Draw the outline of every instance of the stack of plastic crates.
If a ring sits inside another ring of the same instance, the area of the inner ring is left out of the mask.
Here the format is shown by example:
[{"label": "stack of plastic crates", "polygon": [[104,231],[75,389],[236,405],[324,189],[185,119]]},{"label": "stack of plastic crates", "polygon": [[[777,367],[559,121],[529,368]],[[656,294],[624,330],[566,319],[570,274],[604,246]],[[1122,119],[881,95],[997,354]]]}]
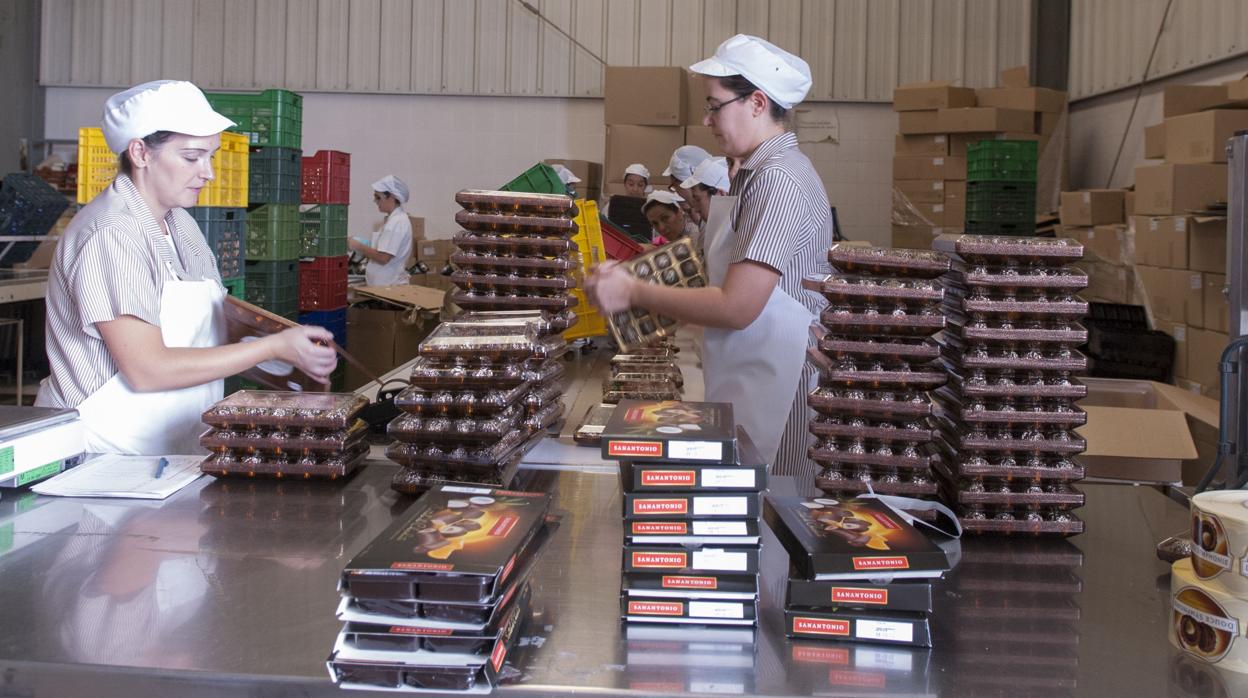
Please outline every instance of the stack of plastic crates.
[{"label": "stack of plastic crates", "polygon": [[[69,200],[41,178],[34,175],[22,173],[13,173],[5,176],[0,186],[0,236],[32,237],[46,235],[69,205]],[[0,266],[8,266],[14,263],[26,261],[39,244],[33,240],[29,242],[20,242],[6,249],[6,244],[0,242],[0,252],[4,253],[0,260]]]},{"label": "stack of plastic crates", "polygon": [[301,201],[306,204],[348,205],[350,197],[350,153],[331,150],[319,150],[314,155],[302,157],[302,174]]},{"label": "stack of plastic crates", "polygon": [[302,172],[302,150],[282,147],[254,146],[250,149],[249,201],[253,204],[290,204],[297,205],[301,202]]},{"label": "stack of plastic crates", "polygon": [[1003,140],[985,140],[967,146],[967,184],[965,230],[966,234],[1031,236],[1035,234],[1037,163],[1037,143],[1033,141]]},{"label": "stack of plastic crates", "polygon": [[217,261],[217,267],[229,294],[244,299],[244,251],[247,234],[247,212],[245,208],[200,206],[187,209],[188,213],[194,218],[205,238]]},{"label": "stack of plastic crates", "polygon": [[265,204],[248,211],[245,254],[246,300],[291,320],[297,320],[299,293],[299,258],[302,243],[299,206],[290,204]]},{"label": "stack of plastic crates", "polygon": [[[302,158],[301,211],[300,216],[301,238],[301,258],[299,274],[299,320],[301,324],[323,327],[331,331],[340,347],[346,345],[346,314],[349,258],[347,242],[348,208],[350,184],[350,154],[332,150],[320,150],[311,156]],[[341,377],[335,375],[335,380],[341,382]]]}]

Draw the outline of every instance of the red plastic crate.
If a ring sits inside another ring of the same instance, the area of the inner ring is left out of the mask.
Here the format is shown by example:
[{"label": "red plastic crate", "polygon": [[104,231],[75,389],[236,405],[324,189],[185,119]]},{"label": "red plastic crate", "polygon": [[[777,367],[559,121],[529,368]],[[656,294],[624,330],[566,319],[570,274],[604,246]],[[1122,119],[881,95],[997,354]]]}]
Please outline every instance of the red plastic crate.
[{"label": "red plastic crate", "polygon": [[350,204],[350,153],[331,150],[319,150],[314,155],[302,157],[302,180],[301,197],[302,203],[317,204]]},{"label": "red plastic crate", "polygon": [[303,312],[321,310],[331,310],[343,307],[347,304],[348,274],[348,256],[318,257],[311,260],[301,260],[299,264],[299,310]]},{"label": "red plastic crate", "polygon": [[641,244],[632,239],[628,234],[614,225],[607,218],[600,218],[600,222],[603,236],[603,245],[607,258],[622,261],[627,260],[645,251]]}]

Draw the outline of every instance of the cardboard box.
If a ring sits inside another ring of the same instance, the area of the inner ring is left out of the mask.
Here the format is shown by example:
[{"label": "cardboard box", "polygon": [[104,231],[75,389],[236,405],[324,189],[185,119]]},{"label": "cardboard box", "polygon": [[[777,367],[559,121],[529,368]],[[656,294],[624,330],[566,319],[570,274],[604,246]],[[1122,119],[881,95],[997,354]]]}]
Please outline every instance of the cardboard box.
[{"label": "cardboard box", "polygon": [[971,107],[969,108],[946,108],[938,110],[936,120],[940,127],[938,132],[955,133],[1001,131],[1030,132],[1034,130],[1033,112],[989,107]]},{"label": "cardboard box", "polygon": [[701,126],[706,115],[705,109],[707,96],[706,87],[706,77],[685,69],[686,88],[685,125],[690,126]]},{"label": "cardboard box", "polygon": [[1219,217],[1191,217],[1186,219],[1188,238],[1188,268],[1192,270],[1224,275],[1227,269],[1228,248],[1227,243],[1227,219]]},{"label": "cardboard box", "polygon": [[1224,85],[1207,86],[1203,85],[1166,85],[1163,90],[1163,119],[1197,112],[1216,107],[1227,101],[1228,97],[1228,87]]},{"label": "cardboard box", "polygon": [[1153,318],[1172,322],[1185,323],[1185,311],[1186,297],[1182,285],[1186,280],[1183,272],[1138,264],[1134,267],[1137,281],[1137,288],[1142,291],[1143,297],[1138,299],[1149,311]]},{"label": "cardboard box", "polygon": [[903,225],[893,224],[892,229],[892,246],[901,248],[931,250],[933,239],[944,232],[942,228],[933,226],[911,225]]},{"label": "cardboard box", "polygon": [[1117,265],[1135,264],[1136,255],[1132,252],[1128,226],[1124,224],[1105,224],[1097,226],[1089,230],[1085,244],[1085,259],[1090,251],[1092,256],[1098,261],[1102,261]]},{"label": "cardboard box", "polygon": [[424,241],[426,234],[425,219],[424,217],[412,216],[408,216],[412,231],[412,237],[413,241]]},{"label": "cardboard box", "polygon": [[680,67],[654,67],[606,66],[604,82],[604,123],[616,125],[662,126],[683,126],[686,121],[687,87],[686,71]]},{"label": "cardboard box", "polygon": [[1220,274],[1204,273],[1203,278],[1203,321],[1199,326],[1204,329],[1225,333],[1229,333],[1229,301],[1224,290],[1227,283],[1226,275]]},{"label": "cardboard box", "polygon": [[1035,114],[1034,123],[1035,132],[1040,135],[1046,136],[1050,136],[1056,132],[1062,120],[1066,116],[1066,112],[1044,112]]},{"label": "cardboard box", "polygon": [[1187,218],[1180,216],[1135,216],[1135,249],[1134,260],[1139,264],[1176,269],[1188,269],[1188,237]]},{"label": "cardboard box", "polygon": [[601,163],[584,160],[570,159],[545,159],[544,163],[551,165],[559,164],[565,167],[581,180],[573,186],[579,189],[600,189],[603,179],[603,168]]},{"label": "cardboard box", "polygon": [[1193,210],[1203,210],[1220,201],[1227,201],[1227,170],[1225,164],[1175,164],[1167,163],[1137,167],[1135,176],[1136,212],[1143,215],[1165,215],[1184,214]]},{"label": "cardboard box", "polygon": [[1227,333],[1204,329],[1188,328],[1188,368],[1186,377],[1208,388],[1215,388],[1221,385],[1218,367],[1223,352],[1230,340]]},{"label": "cardboard box", "polygon": [[899,133],[904,134],[939,134],[946,133],[946,129],[943,128],[939,119],[939,111],[935,110],[927,111],[912,111],[898,113]]},{"label": "cardboard box", "polygon": [[946,183],[942,180],[900,180],[892,182],[896,192],[912,203],[943,203],[946,198]]},{"label": "cardboard box", "polygon": [[1059,113],[1065,109],[1067,102],[1067,94],[1061,91],[1039,87],[995,87],[975,89],[976,105],[982,107],[995,107],[1036,112]]},{"label": "cardboard box", "polygon": [[1198,458],[1182,399],[1176,401],[1166,389],[1185,395],[1180,389],[1148,381],[1090,378],[1080,378],[1089,388],[1088,396],[1078,404],[1088,415],[1088,423],[1076,430],[1087,442],[1087,450],[1078,458],[1087,468],[1088,476],[1138,482],[1179,482],[1183,476],[1183,461]]},{"label": "cardboard box", "polygon": [[893,158],[893,180],[964,180],[966,176],[966,158],[956,158],[944,156],[928,157],[901,156]]},{"label": "cardboard box", "polygon": [[685,131],[685,145],[694,145],[699,146],[713,155],[722,155],[722,148],[714,136],[710,127],[700,126],[686,126]]},{"label": "cardboard box", "polygon": [[1226,82],[1223,86],[1226,90],[1227,102],[1238,104],[1248,101],[1248,76],[1240,79]]},{"label": "cardboard box", "polygon": [[440,240],[424,241],[413,249],[416,259],[428,263],[445,263],[454,252],[456,248],[452,240]]},{"label": "cardboard box", "polygon": [[1129,221],[1136,213],[1136,194],[1134,190],[1127,190],[1124,195],[1124,212],[1127,220]]},{"label": "cardboard box", "polygon": [[1154,320],[1154,329],[1165,333],[1173,338],[1175,342],[1175,352],[1173,364],[1172,375],[1176,377],[1185,377],[1187,373],[1188,362],[1187,325],[1165,320]]},{"label": "cardboard box", "polygon": [[896,88],[893,95],[893,110],[899,112],[924,111],[944,108],[971,107],[976,106],[976,91],[970,88],[953,86],[950,82],[928,82],[903,85]]},{"label": "cardboard box", "polygon": [[908,135],[899,133],[895,137],[895,156],[916,156],[937,157],[949,155],[950,139],[947,134],[934,134]]},{"label": "cardboard box", "polygon": [[437,270],[432,270],[428,273],[422,274],[414,274],[410,276],[409,284],[442,291],[448,291],[452,289],[453,285],[450,281],[450,277],[443,275]]},{"label": "cardboard box", "polygon": [[[417,286],[402,287],[382,287],[373,292],[369,287],[356,288],[357,297],[363,295],[369,297],[369,305],[377,305],[382,307],[366,307],[358,303],[348,308],[347,314],[348,336],[348,350],[375,375],[380,376],[416,356],[419,344],[439,323],[438,317],[444,297],[444,292]],[[348,362],[345,379],[348,385],[362,385],[371,381],[365,374]],[[378,299],[385,295],[385,301]]]},{"label": "cardboard box", "polygon": [[1061,193],[1059,215],[1063,225],[1074,226],[1094,226],[1104,224],[1124,222],[1124,191],[1116,189],[1098,189],[1083,191]]},{"label": "cardboard box", "polygon": [[958,181],[946,181],[944,184],[946,203],[952,200],[961,202],[961,206],[965,207],[965,203],[967,194],[967,185],[965,181],[960,180]]},{"label": "cardboard box", "polygon": [[938,227],[946,227],[946,215],[944,203],[916,203],[912,205],[920,219],[920,223],[931,226]]},{"label": "cardboard box", "polygon": [[1168,118],[1164,121],[1165,133],[1165,162],[1182,164],[1226,162],[1227,141],[1238,131],[1248,129],[1248,110],[1219,109]]},{"label": "cardboard box", "polygon": [[[974,132],[970,133],[958,133],[949,135],[950,148],[949,155],[956,157],[967,157],[967,149],[970,144],[986,140],[1039,140],[1039,136],[1033,133],[1013,132]],[[1043,153],[1043,148],[1038,146],[1038,152]]]},{"label": "cardboard box", "polygon": [[1134,302],[1135,271],[1132,267],[1097,261],[1086,261],[1079,264],[1088,276],[1088,288],[1080,294],[1091,300],[1109,303],[1130,304]]},{"label": "cardboard box", "polygon": [[1167,126],[1163,120],[1163,123],[1145,127],[1144,134],[1144,157],[1148,159],[1161,159],[1166,157],[1166,138]]},{"label": "cardboard box", "polygon": [[670,178],[661,175],[668,165],[673,151],[685,143],[685,126],[622,125],[610,123],[606,127],[606,155],[604,165],[604,172],[607,182],[623,182],[624,170],[630,163],[641,162],[651,171],[650,184],[655,186],[670,184]]},{"label": "cardboard box", "polygon": [[952,189],[946,186],[946,197],[944,205],[944,225],[946,228],[962,230],[965,226],[966,202],[964,195],[958,196]]},{"label": "cardboard box", "polygon": [[1197,328],[1204,323],[1204,289],[1203,285],[1204,275],[1200,272],[1182,271],[1176,270],[1180,277],[1186,279],[1185,283],[1181,281],[1176,283],[1183,283],[1184,315],[1184,323]]}]

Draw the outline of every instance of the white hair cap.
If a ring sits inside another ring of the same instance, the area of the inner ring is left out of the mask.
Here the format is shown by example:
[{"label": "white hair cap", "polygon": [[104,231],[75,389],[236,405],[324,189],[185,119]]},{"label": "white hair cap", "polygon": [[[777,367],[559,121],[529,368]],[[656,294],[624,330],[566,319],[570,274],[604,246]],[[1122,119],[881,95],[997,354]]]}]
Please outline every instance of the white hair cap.
[{"label": "white hair cap", "polygon": [[668,166],[661,175],[673,177],[677,182],[689,177],[698,164],[710,157],[710,153],[697,145],[685,145],[676,149],[671,156]]},{"label": "white hair cap", "polygon": [[673,192],[666,190],[658,190],[656,189],[648,194],[646,198],[647,203],[653,201],[674,206],[685,201],[684,198]]},{"label": "white hair cap", "polygon": [[699,183],[717,190],[728,191],[731,186],[728,174],[728,168],[727,159],[723,157],[711,157],[698,164],[690,176],[681,182],[680,186],[685,189],[690,189]]},{"label": "white hair cap", "polygon": [[572,184],[582,181],[575,174],[562,164],[555,164],[551,166],[564,184]]},{"label": "white hair cap", "polygon": [[102,119],[102,128],[106,142],[111,151],[117,154],[124,152],[132,140],[145,137],[159,131],[166,131],[198,137],[215,135],[236,124],[214,110],[201,90],[192,83],[187,81],[159,80],[141,84],[111,96],[105,103]]},{"label": "white hair cap", "polygon": [[693,72],[714,77],[725,77],[739,75],[747,79],[776,103],[787,110],[804,100],[812,84],[811,71],[806,61],[758,37],[738,34],[721,43],[712,57],[697,63],[689,68]]},{"label": "white hair cap", "polygon": [[649,182],[650,178],[650,172],[644,164],[640,163],[633,163],[625,168],[625,176],[631,174],[639,176],[643,178]]},{"label": "white hair cap", "polygon": [[408,186],[400,179],[393,175],[388,175],[370,185],[375,192],[389,193],[397,199],[402,204],[408,202],[410,193]]}]

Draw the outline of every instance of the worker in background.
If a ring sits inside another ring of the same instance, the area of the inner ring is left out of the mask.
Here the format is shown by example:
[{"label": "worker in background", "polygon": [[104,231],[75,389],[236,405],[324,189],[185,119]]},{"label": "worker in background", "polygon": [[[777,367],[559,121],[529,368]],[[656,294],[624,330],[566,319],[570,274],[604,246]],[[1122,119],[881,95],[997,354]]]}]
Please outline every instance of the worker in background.
[{"label": "worker in background", "polygon": [[568,195],[577,198],[575,189],[573,185],[583,181],[562,164],[555,164],[551,166],[563,184]]},{"label": "worker in background", "polygon": [[671,178],[673,183],[670,189],[684,199],[681,206],[690,217],[695,224],[701,224],[701,219],[698,213],[691,205],[690,192],[680,184],[691,176],[694,168],[701,162],[710,157],[709,153],[701,147],[693,145],[686,145],[676,148],[669,161],[669,165],[662,174]]},{"label": "worker in background", "polygon": [[111,96],[105,103],[102,127],[107,144],[119,157],[119,172],[112,183],[72,218],[57,248],[48,279],[46,348],[52,373],[41,385],[35,402],[39,407],[76,408],[85,427],[87,452],[150,455],[198,454],[202,413],[223,397],[223,379],[275,359],[295,366],[314,379],[327,384],[337,362],[329,330],[299,326],[249,342],[222,345],[226,332],[223,308],[224,292],[214,256],[197,224],[184,208],[196,206],[201,191],[214,177],[211,160],[221,143],[220,133],[234,123],[215,112],[201,91],[190,82],[162,80],[142,84]]},{"label": "worker in background", "polygon": [[680,187],[689,192],[691,208],[695,213],[700,228],[704,230],[710,209],[711,197],[717,195],[723,196],[728,194],[731,185],[728,173],[728,164],[725,157],[708,157],[698,164],[689,176],[682,181]]},{"label": "worker in background", "polygon": [[646,196],[650,189],[649,185],[650,173],[643,163],[633,163],[626,167],[624,177],[624,183],[625,195],[634,197],[643,198]]},{"label": "worker in background", "polygon": [[787,125],[790,111],[803,100],[812,83],[808,63],[761,38],[738,34],[720,45],[713,56],[690,67],[704,78],[707,91],[704,121],[727,156],[739,159],[728,196],[712,198],[708,220],[705,260],[709,285],[698,289],[640,282],[616,262],[600,264],[585,282],[588,296],[607,315],[638,307],[706,328],[702,358],[707,401],[732,403],[737,423],[743,425],[776,474],[797,476],[801,482],[812,483],[816,470],[806,454],[809,444],[807,395],[817,373],[805,360],[810,325],[826,303],[820,296],[801,288],[802,277],[829,272],[825,253],[832,243],[830,207],[822,182]]},{"label": "worker in background", "polygon": [[354,238],[348,241],[350,249],[366,258],[369,262],[365,268],[366,285],[373,286],[407,285],[410,279],[405,267],[412,252],[412,233],[411,222],[402,206],[409,200],[409,187],[395,175],[388,175],[372,184],[374,202],[380,212],[387,216],[383,225],[368,242]]},{"label": "worker in background", "polygon": [[680,205],[683,201],[682,197],[672,192],[664,190],[651,191],[642,209],[652,229],[652,245],[662,245],[686,236],[692,238],[696,246],[700,246],[700,233],[697,225],[688,218]]}]

